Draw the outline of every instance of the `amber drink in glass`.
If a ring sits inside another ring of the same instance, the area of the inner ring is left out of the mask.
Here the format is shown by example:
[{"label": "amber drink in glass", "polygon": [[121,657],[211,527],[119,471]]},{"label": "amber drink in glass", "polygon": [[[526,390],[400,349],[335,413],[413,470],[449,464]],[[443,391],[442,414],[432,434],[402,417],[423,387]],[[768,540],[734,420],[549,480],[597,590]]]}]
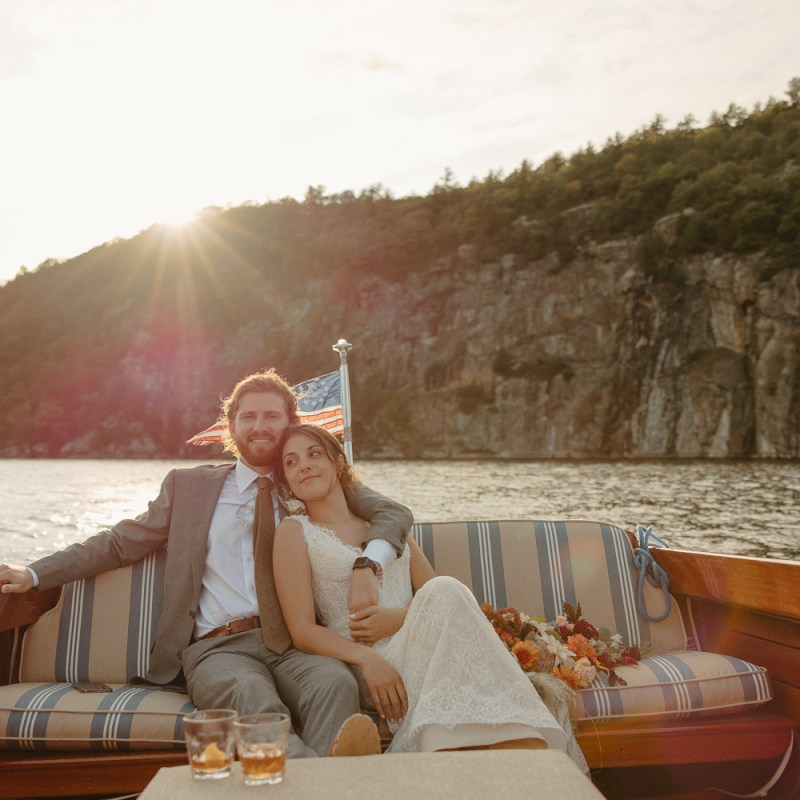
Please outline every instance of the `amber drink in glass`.
[{"label": "amber drink in glass", "polygon": [[236,712],[230,709],[215,709],[213,710],[197,710],[184,716],[183,721],[184,734],[190,766],[194,778],[203,780],[227,778],[230,774],[235,752],[233,723],[237,716]]},{"label": "amber drink in glass", "polygon": [[234,729],[237,754],[242,767],[244,783],[248,785],[278,784],[283,780],[290,725],[289,715],[277,713],[261,713],[238,718],[234,723]]}]

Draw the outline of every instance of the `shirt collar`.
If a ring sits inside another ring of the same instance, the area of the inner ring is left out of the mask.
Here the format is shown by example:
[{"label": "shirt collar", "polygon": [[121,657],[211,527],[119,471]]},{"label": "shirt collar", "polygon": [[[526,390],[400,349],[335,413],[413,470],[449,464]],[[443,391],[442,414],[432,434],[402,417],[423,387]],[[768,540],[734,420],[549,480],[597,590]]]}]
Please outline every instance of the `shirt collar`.
[{"label": "shirt collar", "polygon": [[[235,480],[240,494],[244,494],[253,483],[262,474],[257,472],[247,465],[241,459],[237,459],[235,470]],[[266,476],[272,478],[272,472]]]}]

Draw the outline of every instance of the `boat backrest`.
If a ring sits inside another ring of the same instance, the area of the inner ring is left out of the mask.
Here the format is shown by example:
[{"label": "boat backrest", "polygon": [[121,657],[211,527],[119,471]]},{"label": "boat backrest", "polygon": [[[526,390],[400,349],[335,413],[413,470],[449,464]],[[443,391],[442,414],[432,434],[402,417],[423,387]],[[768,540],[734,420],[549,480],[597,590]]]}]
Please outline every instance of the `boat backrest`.
[{"label": "boat backrest", "polygon": [[[585,618],[592,624],[622,635],[626,644],[649,645],[656,651],[683,650],[687,643],[679,608],[675,601],[665,620],[652,624],[637,611],[637,574],[633,562],[633,549],[626,533],[615,525],[586,521],[516,521],[417,523],[412,533],[439,574],[454,576],[470,587],[480,603],[490,603],[496,608],[512,606],[528,614],[552,621],[563,612],[563,603],[580,604]],[[66,585],[57,605],[27,630],[23,643],[20,673],[21,681],[101,681],[120,684],[147,673],[150,652],[163,602],[166,554],[162,549],[138,563]],[[648,612],[655,617],[665,608],[661,591],[645,582],[643,596]]]},{"label": "boat backrest", "polygon": [[127,683],[132,677],[145,675],[149,664],[149,657],[163,603],[166,551],[162,548],[139,562],[66,585],[56,606],[44,614],[26,632],[22,648],[20,671],[20,681],[100,681],[112,683]]},{"label": "boat backrest", "polygon": [[[632,544],[626,533],[616,526],[599,522],[574,520],[556,521],[507,520],[483,522],[439,522],[414,524],[413,534],[438,574],[451,575],[469,586],[480,603],[490,603],[494,608],[513,607],[532,616],[553,620],[563,612],[564,601],[575,607],[580,603],[585,618],[594,625],[622,635],[626,645],[650,646],[657,651],[684,650],[687,641],[679,606],[672,599],[670,612],[663,621],[651,623],[638,611],[637,600],[639,576],[634,564]],[[643,598],[649,617],[659,616],[666,608],[662,590],[644,582]]]}]

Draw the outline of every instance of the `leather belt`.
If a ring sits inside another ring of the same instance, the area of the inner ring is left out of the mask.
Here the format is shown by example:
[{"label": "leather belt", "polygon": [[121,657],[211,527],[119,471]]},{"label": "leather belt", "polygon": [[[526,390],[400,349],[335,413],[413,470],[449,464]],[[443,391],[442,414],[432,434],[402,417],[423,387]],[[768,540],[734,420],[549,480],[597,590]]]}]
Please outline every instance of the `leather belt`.
[{"label": "leather belt", "polygon": [[231,635],[259,628],[261,627],[261,621],[259,616],[237,618],[230,621],[225,625],[214,629],[200,638],[200,640],[217,637]]}]

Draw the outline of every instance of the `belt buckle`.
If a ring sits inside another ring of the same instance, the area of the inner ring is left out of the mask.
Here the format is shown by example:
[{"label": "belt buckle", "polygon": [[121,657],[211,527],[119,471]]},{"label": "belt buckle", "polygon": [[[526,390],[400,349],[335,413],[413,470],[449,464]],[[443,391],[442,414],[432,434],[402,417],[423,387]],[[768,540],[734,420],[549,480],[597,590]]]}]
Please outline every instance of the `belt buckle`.
[{"label": "belt buckle", "polygon": [[240,622],[246,619],[245,617],[240,617],[226,622],[225,627],[225,636],[232,635],[237,632],[233,630],[232,625]]}]

